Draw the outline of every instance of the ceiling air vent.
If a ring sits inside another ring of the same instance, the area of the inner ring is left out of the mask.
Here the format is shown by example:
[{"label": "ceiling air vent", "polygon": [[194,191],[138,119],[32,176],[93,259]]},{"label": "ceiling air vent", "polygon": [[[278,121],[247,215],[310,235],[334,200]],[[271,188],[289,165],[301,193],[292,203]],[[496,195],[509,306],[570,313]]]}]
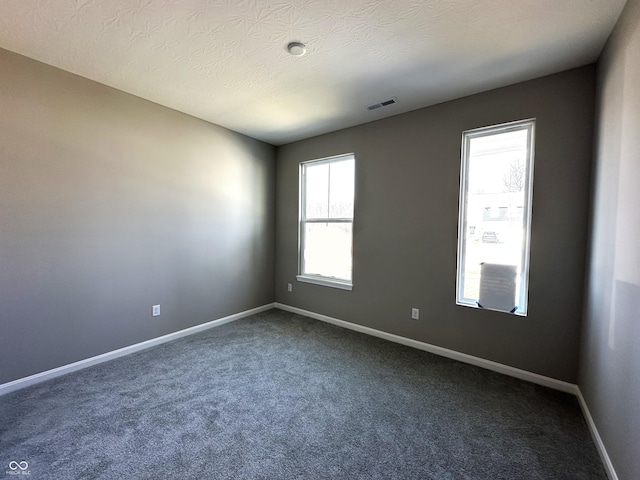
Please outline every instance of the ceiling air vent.
[{"label": "ceiling air vent", "polygon": [[371,111],[379,108],[388,106],[397,103],[397,98],[393,97],[389,99],[381,102],[372,104],[367,106],[367,109]]}]

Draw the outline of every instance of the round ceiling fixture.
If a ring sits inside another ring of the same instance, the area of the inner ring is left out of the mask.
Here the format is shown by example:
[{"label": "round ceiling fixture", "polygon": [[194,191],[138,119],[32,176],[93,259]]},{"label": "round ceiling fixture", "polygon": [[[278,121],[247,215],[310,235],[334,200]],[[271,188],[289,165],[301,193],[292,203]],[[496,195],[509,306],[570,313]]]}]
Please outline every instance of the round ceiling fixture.
[{"label": "round ceiling fixture", "polygon": [[306,52],[306,46],[303,44],[299,42],[292,42],[287,45],[287,49],[290,54],[296,56],[303,56]]}]

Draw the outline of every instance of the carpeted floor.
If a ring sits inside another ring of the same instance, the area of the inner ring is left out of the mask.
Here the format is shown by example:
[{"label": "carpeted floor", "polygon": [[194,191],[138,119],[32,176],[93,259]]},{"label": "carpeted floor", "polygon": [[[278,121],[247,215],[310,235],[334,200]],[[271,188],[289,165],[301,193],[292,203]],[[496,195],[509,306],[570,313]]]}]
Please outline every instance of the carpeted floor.
[{"label": "carpeted floor", "polygon": [[286,479],[607,479],[575,398],[570,395],[279,310],[272,310],[0,397],[0,478],[11,461],[28,461],[31,479]]}]

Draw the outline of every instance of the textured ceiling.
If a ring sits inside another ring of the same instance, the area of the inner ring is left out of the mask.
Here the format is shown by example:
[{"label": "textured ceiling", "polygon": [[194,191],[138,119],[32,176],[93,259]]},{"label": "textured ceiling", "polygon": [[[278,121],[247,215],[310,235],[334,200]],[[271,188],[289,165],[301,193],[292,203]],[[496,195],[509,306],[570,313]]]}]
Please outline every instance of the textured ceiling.
[{"label": "textured ceiling", "polygon": [[[627,0],[337,0],[27,0],[1,0],[0,5],[0,47],[277,145],[408,111],[466,95],[549,74],[595,61]],[[287,54],[286,45],[293,40],[307,44],[308,54],[300,58]],[[398,104],[368,112],[365,106],[397,96]]]}]

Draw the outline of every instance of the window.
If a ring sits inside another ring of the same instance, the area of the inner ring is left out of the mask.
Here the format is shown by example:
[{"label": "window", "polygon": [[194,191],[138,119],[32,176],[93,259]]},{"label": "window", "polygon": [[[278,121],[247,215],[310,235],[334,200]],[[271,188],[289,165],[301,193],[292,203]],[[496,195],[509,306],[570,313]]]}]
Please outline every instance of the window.
[{"label": "window", "polygon": [[354,202],[355,159],[353,154],[339,156],[301,163],[300,170],[299,270],[297,279],[301,281],[351,290],[352,286],[352,241]]},{"label": "window", "polygon": [[[527,315],[529,251],[534,150],[534,137],[535,119],[466,131],[463,133],[462,146],[458,243],[457,304],[488,308]],[[490,305],[482,305],[483,296]]]}]

